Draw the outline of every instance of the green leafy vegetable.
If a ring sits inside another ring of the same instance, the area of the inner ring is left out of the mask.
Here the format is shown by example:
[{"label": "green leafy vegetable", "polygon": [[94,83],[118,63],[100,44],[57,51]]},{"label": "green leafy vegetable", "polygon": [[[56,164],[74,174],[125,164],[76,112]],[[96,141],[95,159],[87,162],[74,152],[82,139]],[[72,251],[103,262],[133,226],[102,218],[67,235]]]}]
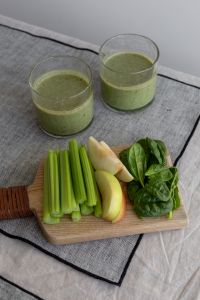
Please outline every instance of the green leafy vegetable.
[{"label": "green leafy vegetable", "polygon": [[130,172],[136,180],[140,182],[143,187],[144,185],[144,179],[147,166],[146,158],[144,150],[140,144],[136,143],[129,148],[128,155],[128,164],[129,168],[128,168]]},{"label": "green leafy vegetable", "polygon": [[168,183],[168,187],[170,188],[171,191],[171,189],[176,187],[178,183],[179,179],[178,169],[175,167],[170,167],[169,169],[172,174],[172,178],[171,179]]},{"label": "green leafy vegetable", "polygon": [[156,197],[161,201],[167,202],[170,198],[170,192],[168,188],[166,183],[161,181],[152,181],[154,182],[150,182],[145,185],[145,190],[150,194],[155,197]]},{"label": "green leafy vegetable", "polygon": [[178,209],[176,208],[180,207],[180,199],[178,187],[177,186],[174,190],[174,193],[172,198],[173,202],[173,210]]},{"label": "green leafy vegetable", "polygon": [[129,199],[134,205],[135,212],[141,217],[167,215],[169,219],[172,218],[172,211],[180,206],[180,198],[177,183],[178,185],[178,170],[174,167],[167,167],[167,158],[168,152],[164,143],[160,140],[154,140],[148,137],[138,141],[129,148],[120,153],[120,158],[126,166],[130,173],[134,176],[134,180],[127,185],[127,191]]},{"label": "green leafy vegetable", "polygon": [[[155,140],[157,144],[160,151],[161,155],[165,161],[166,158],[167,156],[167,148],[164,143],[160,140]],[[163,162],[165,163],[166,161]]]},{"label": "green leafy vegetable", "polygon": [[[155,172],[154,175],[152,170],[152,175],[147,175],[149,180],[149,181],[153,182],[154,181],[168,181],[172,179],[173,175],[170,170],[169,168],[165,168],[161,169],[159,172]],[[161,164],[160,166],[162,167]]]},{"label": "green leafy vegetable", "polygon": [[173,210],[178,208],[179,206],[180,208],[180,198],[177,185],[178,185],[179,178],[178,169],[175,167],[171,167],[170,170],[172,174],[172,176],[171,180],[167,182],[168,187],[170,190],[170,195],[173,201]]},{"label": "green leafy vegetable", "polygon": [[147,166],[148,165],[150,157],[150,153],[148,143],[146,138],[142,139],[141,139],[136,142],[139,143],[143,148],[145,152],[147,162]]},{"label": "green leafy vegetable", "polygon": [[127,186],[127,192],[129,200],[133,203],[134,203],[134,199],[136,194],[138,190],[142,188],[141,184],[140,183],[135,181],[132,181],[128,183]]},{"label": "green leafy vegetable", "polygon": [[122,162],[126,167],[128,169],[129,169],[128,156],[129,148],[126,149],[120,152],[119,157]]},{"label": "green leafy vegetable", "polygon": [[134,209],[137,214],[141,217],[156,217],[165,215],[171,211],[173,206],[173,203],[171,199],[167,200],[169,201],[164,202],[147,192],[145,188],[139,190],[136,195],[134,205]]},{"label": "green leafy vegetable", "polygon": [[153,140],[149,138],[147,138],[147,140],[148,146],[150,150],[152,155],[154,155],[157,160],[159,164],[164,165],[165,165],[166,161],[166,153],[167,152],[163,151],[162,145],[161,147],[160,141],[158,142],[155,140]]},{"label": "green leafy vegetable", "polygon": [[166,169],[165,167],[159,164],[152,164],[147,170],[145,173],[145,176],[149,176],[159,173],[161,171]]}]

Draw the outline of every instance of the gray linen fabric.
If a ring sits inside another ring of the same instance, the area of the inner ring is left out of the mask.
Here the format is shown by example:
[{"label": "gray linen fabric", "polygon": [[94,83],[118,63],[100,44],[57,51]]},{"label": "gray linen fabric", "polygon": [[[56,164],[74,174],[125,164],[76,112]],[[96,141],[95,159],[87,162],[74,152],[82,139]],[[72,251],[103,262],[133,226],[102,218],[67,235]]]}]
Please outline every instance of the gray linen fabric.
[{"label": "gray linen fabric", "polygon": [[[24,184],[30,184],[33,180],[40,160],[50,147],[65,147],[69,137],[61,140],[50,137],[41,132],[36,123],[36,117],[32,103],[28,83],[28,77],[32,67],[41,57],[58,54],[67,54],[81,57],[91,66],[93,73],[95,101],[95,115],[93,123],[84,131],[76,136],[79,142],[86,142],[88,136],[92,135],[99,139],[104,139],[109,145],[128,144],[144,136],[149,136],[164,140],[169,147],[173,160],[177,157],[192,129],[200,110],[200,93],[199,89],[159,76],[156,98],[150,106],[137,112],[122,114],[114,112],[105,107],[101,101],[98,76],[98,56],[90,52],[78,50],[48,40],[37,38],[21,32],[0,26],[0,136],[1,140],[0,147],[0,164],[1,168],[0,179],[0,186],[6,186]],[[0,221],[0,229],[10,234],[26,239],[66,262],[112,282],[118,283],[128,259],[137,241],[138,236],[132,236],[77,244],[65,246],[54,246],[45,241],[34,218],[27,218],[20,220]]]},{"label": "gray linen fabric", "polygon": [[6,281],[1,278],[0,279],[0,300],[7,300],[5,299],[14,300],[29,300],[42,299],[38,297],[30,294],[29,294],[28,290],[27,292],[21,289],[21,288],[14,285]]}]

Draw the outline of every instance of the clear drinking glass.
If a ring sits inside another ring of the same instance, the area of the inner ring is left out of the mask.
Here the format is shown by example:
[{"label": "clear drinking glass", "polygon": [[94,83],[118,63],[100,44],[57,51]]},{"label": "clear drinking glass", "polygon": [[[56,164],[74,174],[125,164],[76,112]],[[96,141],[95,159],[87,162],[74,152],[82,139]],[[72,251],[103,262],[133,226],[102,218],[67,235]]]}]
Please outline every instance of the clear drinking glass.
[{"label": "clear drinking glass", "polygon": [[100,69],[101,91],[102,97],[105,103],[111,107],[118,110],[129,111],[135,110],[147,105],[152,101],[155,95],[156,85],[156,72],[159,55],[159,50],[156,44],[150,39],[144,36],[133,34],[120,34],[105,41],[100,48]]},{"label": "clear drinking glass", "polygon": [[92,80],[92,76],[90,68],[84,61],[76,57],[65,55],[67,56],[59,56],[49,57],[36,64],[31,73],[29,81],[34,105],[37,113],[38,123],[41,129],[50,135],[59,136],[64,136],[74,134],[84,129],[89,125],[93,118],[93,103]]}]

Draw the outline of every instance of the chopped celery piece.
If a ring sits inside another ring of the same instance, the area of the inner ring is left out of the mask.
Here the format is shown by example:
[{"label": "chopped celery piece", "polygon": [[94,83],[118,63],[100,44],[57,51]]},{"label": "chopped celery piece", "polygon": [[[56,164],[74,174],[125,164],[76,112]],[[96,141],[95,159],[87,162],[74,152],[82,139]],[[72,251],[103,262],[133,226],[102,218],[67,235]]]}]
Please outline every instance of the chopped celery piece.
[{"label": "chopped celery piece", "polygon": [[49,170],[49,174],[50,194],[50,198],[49,196],[50,204],[50,208],[51,216],[54,217],[58,217],[62,216],[62,214],[60,208],[60,201],[59,182],[59,177],[58,164],[57,153],[52,150],[49,150],[48,154]]},{"label": "chopped celery piece", "polygon": [[97,202],[95,207],[94,208],[94,215],[99,218],[100,217],[102,217],[102,205],[101,200],[97,186],[95,188],[97,195]]},{"label": "chopped celery piece", "polygon": [[76,204],[76,206],[74,210],[73,209],[74,212],[79,211],[80,211],[80,209],[79,204]]},{"label": "chopped celery piece", "polygon": [[95,189],[93,177],[90,165],[90,163],[85,146],[83,145],[82,145],[79,150],[80,158],[83,172],[86,189],[87,197],[87,205],[90,206],[95,206],[97,202],[96,194]]},{"label": "chopped celery piece", "polygon": [[100,217],[102,217],[102,204],[100,195],[97,185],[94,173],[94,170],[90,160],[89,159],[90,167],[92,174],[95,190],[97,202],[95,207],[94,208],[94,215],[99,218]]},{"label": "chopped celery piece", "polygon": [[59,155],[60,165],[60,184],[61,204],[61,210],[63,214],[69,214],[76,209],[77,205],[75,199],[72,183],[71,173],[69,161],[69,154],[68,150],[63,150],[65,151],[60,151]]},{"label": "chopped celery piece", "polygon": [[72,139],[69,143],[69,153],[70,163],[72,175],[72,180],[76,202],[78,204],[80,204],[86,201],[86,194],[83,177],[80,160],[79,153],[78,144],[76,140],[74,139]]},{"label": "chopped celery piece", "polygon": [[89,205],[85,202],[81,204],[80,207],[81,211],[81,215],[89,215],[93,213],[94,209],[92,206],[87,206]]},{"label": "chopped celery piece", "polygon": [[80,209],[79,204],[76,209],[78,210],[72,212],[71,215],[72,220],[76,222],[80,221],[81,217]]},{"label": "chopped celery piece", "polygon": [[50,189],[49,180],[49,166],[48,159],[45,160],[44,171],[44,186],[43,203],[43,222],[46,224],[57,224],[60,222],[60,218],[51,217],[50,213],[49,204],[49,200],[50,192],[49,187]]}]

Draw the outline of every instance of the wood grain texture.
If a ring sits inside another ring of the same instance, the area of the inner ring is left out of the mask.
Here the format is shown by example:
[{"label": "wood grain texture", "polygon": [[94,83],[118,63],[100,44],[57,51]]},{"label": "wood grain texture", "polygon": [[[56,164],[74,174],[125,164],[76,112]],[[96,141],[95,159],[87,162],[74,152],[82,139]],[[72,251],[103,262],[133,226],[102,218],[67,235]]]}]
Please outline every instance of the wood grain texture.
[{"label": "wood grain texture", "polygon": [[[166,217],[146,218],[140,219],[134,212],[132,206],[127,199],[126,215],[119,223],[113,224],[102,219],[91,216],[83,216],[80,222],[72,222],[69,216],[64,216],[59,224],[53,225],[42,224],[42,210],[43,188],[43,182],[44,162],[41,162],[39,167],[33,184],[28,187],[29,203],[31,209],[36,216],[44,236],[51,244],[67,244],[95,240],[131,235],[135,234],[152,232],[179,229],[185,227],[188,222],[186,213],[183,205],[183,201],[181,201],[181,205],[173,214],[173,219],[170,220]],[[114,148],[115,152],[118,154],[125,146],[119,146]],[[169,163],[171,166],[171,161],[169,156]]]}]

